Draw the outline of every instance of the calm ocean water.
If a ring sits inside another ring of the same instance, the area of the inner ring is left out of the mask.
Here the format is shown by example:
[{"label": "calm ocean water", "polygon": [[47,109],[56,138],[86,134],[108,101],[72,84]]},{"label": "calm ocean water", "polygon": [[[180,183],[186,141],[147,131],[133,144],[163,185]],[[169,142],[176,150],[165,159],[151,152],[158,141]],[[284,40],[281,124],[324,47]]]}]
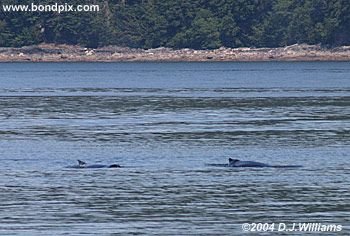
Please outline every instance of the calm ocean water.
[{"label": "calm ocean water", "polygon": [[[7,63],[0,64],[0,235],[156,235],[241,235],[243,223],[317,223],[342,225],[343,229],[339,234],[350,235],[350,64],[345,62],[285,63],[267,63]],[[304,165],[297,169],[238,169],[207,166],[206,163],[226,163],[229,157],[281,165]],[[121,169],[70,169],[65,167],[76,164],[77,158],[92,163],[112,164],[117,163],[125,167]]]}]

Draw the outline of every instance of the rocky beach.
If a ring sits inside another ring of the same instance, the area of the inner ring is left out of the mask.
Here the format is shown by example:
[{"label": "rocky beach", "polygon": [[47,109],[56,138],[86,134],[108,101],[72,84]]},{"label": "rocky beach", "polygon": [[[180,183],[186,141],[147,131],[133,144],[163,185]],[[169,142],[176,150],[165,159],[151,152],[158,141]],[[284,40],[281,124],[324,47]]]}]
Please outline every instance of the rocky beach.
[{"label": "rocky beach", "polygon": [[61,44],[41,44],[33,46],[25,46],[20,48],[0,47],[0,62],[102,62],[137,61],[170,61],[174,62],[179,61],[191,61],[195,62],[202,61],[346,61],[350,60],[350,46],[344,46],[333,48],[324,48],[319,45],[296,44],[289,46],[277,48],[226,48],[222,47],[218,49],[208,50],[180,49],[177,50],[169,48],[141,49],[114,46],[110,46],[93,49],[76,46]]}]

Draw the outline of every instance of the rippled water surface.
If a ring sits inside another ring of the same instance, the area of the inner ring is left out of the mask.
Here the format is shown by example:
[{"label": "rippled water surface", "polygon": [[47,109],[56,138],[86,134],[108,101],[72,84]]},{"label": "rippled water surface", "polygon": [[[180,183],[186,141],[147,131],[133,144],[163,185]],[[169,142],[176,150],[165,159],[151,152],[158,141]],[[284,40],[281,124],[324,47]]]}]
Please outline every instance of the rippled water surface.
[{"label": "rippled water surface", "polygon": [[[349,163],[350,141],[350,63],[313,63],[55,63],[26,64],[8,63],[0,64],[0,198],[0,235],[140,235],[238,235],[242,233],[242,223],[289,223],[310,222],[342,225],[343,229],[339,234],[350,235],[350,167]],[[205,165],[209,163],[226,163],[229,157],[281,165],[304,165],[298,169],[248,168],[223,168]],[[71,169],[66,167],[75,163],[78,158],[88,163],[119,164],[125,167],[120,169]]]}]

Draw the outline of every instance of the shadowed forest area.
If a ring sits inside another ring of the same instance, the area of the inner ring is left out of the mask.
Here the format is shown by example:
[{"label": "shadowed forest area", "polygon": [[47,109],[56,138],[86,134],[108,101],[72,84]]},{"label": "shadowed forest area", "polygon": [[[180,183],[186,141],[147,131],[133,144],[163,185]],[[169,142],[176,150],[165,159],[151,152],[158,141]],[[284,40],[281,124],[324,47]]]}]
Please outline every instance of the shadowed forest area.
[{"label": "shadowed forest area", "polygon": [[[350,44],[350,1],[344,0],[192,0],[123,0],[83,1],[70,0],[68,4],[97,4],[101,7],[99,12],[67,12],[58,14],[57,12],[5,12],[1,8],[0,15],[0,47],[18,47],[43,43],[53,43],[77,45],[93,48],[114,45],[148,49],[148,48],[167,47],[173,48],[212,49],[223,47],[233,48],[240,47],[281,47],[298,43],[319,44],[323,47],[333,47]],[[31,4],[34,0],[1,0],[0,4]],[[38,4],[53,4],[58,1],[42,0]]]}]

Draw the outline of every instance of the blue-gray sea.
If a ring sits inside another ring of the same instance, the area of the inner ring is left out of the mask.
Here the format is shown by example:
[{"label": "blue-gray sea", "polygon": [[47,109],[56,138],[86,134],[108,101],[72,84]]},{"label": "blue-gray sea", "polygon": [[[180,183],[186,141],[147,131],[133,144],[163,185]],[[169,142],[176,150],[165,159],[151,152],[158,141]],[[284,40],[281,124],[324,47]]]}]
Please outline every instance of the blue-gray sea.
[{"label": "blue-gray sea", "polygon": [[[265,62],[261,63],[1,63],[0,69],[0,235],[241,235],[243,223],[314,223],[342,225],[342,231],[336,234],[350,235],[350,64],[346,62]],[[303,165],[302,168],[279,169],[271,168],[231,168],[208,166],[208,163],[227,163],[229,157],[280,165]],[[71,169],[66,166],[75,165],[77,158],[91,164],[121,164],[122,169]],[[306,232],[289,232],[288,235],[301,234]]]}]

